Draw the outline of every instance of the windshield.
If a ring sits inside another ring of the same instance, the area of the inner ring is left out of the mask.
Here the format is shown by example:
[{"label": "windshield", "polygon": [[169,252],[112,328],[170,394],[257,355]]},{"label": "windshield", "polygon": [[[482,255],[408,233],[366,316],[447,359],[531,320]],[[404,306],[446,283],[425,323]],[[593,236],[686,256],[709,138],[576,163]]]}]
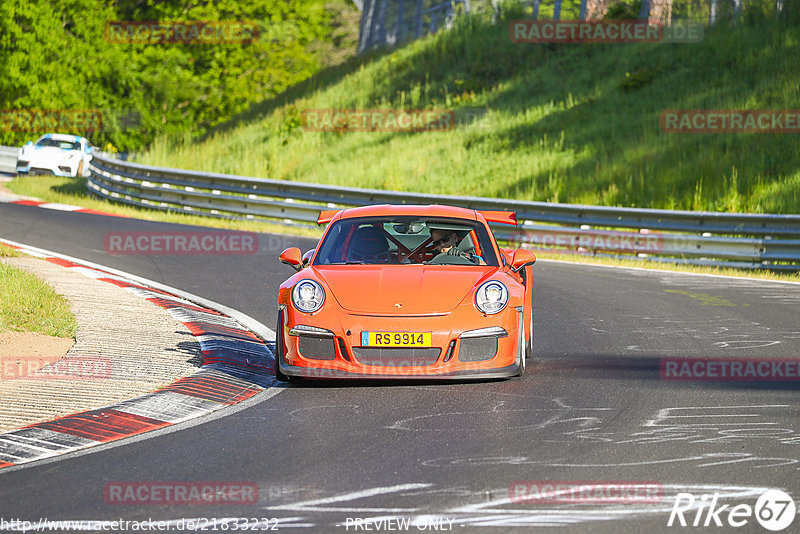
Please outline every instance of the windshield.
[{"label": "windshield", "polygon": [[489,233],[485,227],[476,221],[457,219],[418,217],[374,217],[369,218],[341,219],[333,223],[320,246],[314,265],[363,264],[438,264],[471,266],[480,265],[499,266]]},{"label": "windshield", "polygon": [[61,141],[50,138],[44,138],[37,141],[36,146],[41,147],[53,147],[62,149],[67,150],[80,150],[80,142],[65,141]]}]

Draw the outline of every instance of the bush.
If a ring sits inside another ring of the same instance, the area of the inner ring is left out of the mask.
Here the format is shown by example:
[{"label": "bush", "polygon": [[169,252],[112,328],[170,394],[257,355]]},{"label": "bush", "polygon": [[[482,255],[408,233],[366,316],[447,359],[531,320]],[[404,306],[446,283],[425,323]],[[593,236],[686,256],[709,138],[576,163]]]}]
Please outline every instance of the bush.
[{"label": "bush", "polygon": [[622,2],[618,2],[610,6],[603,20],[631,20],[638,19],[642,4],[641,0],[634,0],[630,3]]}]

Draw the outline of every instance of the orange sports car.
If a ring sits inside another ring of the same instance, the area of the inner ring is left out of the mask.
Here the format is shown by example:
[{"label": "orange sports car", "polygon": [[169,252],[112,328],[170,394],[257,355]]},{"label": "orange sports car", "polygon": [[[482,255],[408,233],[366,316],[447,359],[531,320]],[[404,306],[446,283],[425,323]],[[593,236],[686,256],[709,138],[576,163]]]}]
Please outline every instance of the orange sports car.
[{"label": "orange sports car", "polygon": [[300,248],[289,248],[280,255],[280,260],[298,271],[279,287],[274,375],[281,381],[299,377],[334,378],[390,378],[479,379],[522,375],[533,344],[532,292],[534,255],[529,251],[500,249],[487,223],[517,224],[514,212],[484,211],[437,205],[376,205],[320,213],[318,224],[329,223],[317,247],[301,256]]}]

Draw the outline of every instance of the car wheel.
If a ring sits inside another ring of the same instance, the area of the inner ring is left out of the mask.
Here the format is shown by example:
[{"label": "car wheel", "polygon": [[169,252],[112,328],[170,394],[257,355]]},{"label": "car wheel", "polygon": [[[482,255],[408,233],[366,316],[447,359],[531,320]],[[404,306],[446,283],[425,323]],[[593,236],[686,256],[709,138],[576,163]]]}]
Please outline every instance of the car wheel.
[{"label": "car wheel", "polygon": [[282,326],[282,313],[278,312],[278,319],[276,327],[276,334],[274,356],[275,363],[274,364],[274,369],[276,380],[283,382],[289,382],[291,378],[280,371],[279,361],[283,359],[283,343],[282,334],[283,330]]}]

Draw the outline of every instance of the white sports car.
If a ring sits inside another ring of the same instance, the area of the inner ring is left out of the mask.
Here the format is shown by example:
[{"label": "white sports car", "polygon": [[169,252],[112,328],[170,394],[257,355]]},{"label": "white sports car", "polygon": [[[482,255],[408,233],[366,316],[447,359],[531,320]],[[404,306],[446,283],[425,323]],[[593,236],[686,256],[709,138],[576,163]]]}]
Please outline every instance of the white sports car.
[{"label": "white sports car", "polygon": [[34,142],[28,142],[19,151],[16,169],[18,174],[52,174],[59,176],[75,177],[79,175],[83,177],[89,177],[89,163],[91,159],[92,145],[86,138],[73,135],[57,134],[45,134]]}]

